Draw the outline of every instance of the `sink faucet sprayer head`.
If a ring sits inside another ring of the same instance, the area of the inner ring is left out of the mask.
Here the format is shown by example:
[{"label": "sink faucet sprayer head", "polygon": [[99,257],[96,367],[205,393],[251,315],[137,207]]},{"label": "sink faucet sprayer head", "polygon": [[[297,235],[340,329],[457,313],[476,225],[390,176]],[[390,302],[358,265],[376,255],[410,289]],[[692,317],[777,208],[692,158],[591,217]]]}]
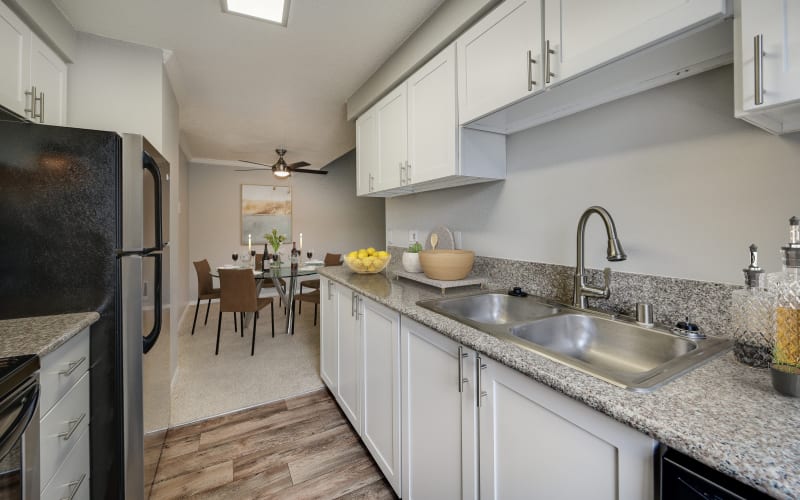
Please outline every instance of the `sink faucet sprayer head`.
[{"label": "sink faucet sprayer head", "polygon": [[609,238],[608,243],[607,256],[607,260],[612,262],[623,261],[627,259],[627,255],[626,255],[620,242],[618,238],[614,235],[613,237]]}]

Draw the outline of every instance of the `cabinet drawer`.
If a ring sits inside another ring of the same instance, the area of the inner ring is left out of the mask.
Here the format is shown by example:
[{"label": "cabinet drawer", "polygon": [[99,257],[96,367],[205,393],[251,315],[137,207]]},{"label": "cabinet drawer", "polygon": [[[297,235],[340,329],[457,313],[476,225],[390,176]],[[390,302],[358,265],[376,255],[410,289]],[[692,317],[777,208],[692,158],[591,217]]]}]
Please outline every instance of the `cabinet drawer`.
[{"label": "cabinet drawer", "polygon": [[85,373],[78,382],[52,409],[41,421],[40,430],[40,483],[46,485],[75,444],[89,424],[90,390],[89,373]]},{"label": "cabinet drawer", "polygon": [[90,499],[90,442],[88,430],[85,430],[51,480],[42,491],[41,500],[59,500],[67,498],[75,500]]},{"label": "cabinet drawer", "polygon": [[45,416],[61,397],[68,392],[73,385],[79,380],[89,367],[90,344],[89,339],[89,328],[87,328],[53,352],[46,355],[41,359],[40,380],[41,389],[40,414]]}]

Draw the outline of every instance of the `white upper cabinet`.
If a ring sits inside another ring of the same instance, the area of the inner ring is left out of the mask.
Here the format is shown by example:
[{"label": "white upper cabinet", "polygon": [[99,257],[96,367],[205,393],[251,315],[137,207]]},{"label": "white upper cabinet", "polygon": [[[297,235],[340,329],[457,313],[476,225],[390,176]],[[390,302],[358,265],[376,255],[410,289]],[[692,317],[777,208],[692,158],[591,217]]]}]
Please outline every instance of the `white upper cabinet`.
[{"label": "white upper cabinet", "polygon": [[4,3],[0,2],[0,69],[0,104],[17,114],[23,116],[30,116],[24,110],[29,107],[30,96],[26,96],[25,92],[30,90],[30,56],[31,32],[28,28]]},{"label": "white upper cabinet", "polygon": [[67,68],[65,63],[48,47],[4,4],[0,1],[0,105],[19,115],[37,123],[64,125],[66,121],[66,90]]},{"label": "white upper cabinet", "polygon": [[600,2],[593,0],[545,0],[545,49],[550,48],[549,62],[551,75],[545,79],[548,85],[555,84],[628,55],[714,18],[720,18],[726,14],[726,2],[722,0],[661,0],[657,2],[643,2],[639,0],[611,0]]},{"label": "white upper cabinet", "polygon": [[408,141],[407,94],[405,84],[401,84],[381,100],[375,107],[377,123],[378,151],[378,165],[379,175],[377,186],[378,191],[397,188],[405,181],[405,170],[407,162],[407,153]]},{"label": "white upper cabinet", "polygon": [[534,93],[544,88],[542,77],[542,11],[541,0],[506,0],[459,37],[457,41],[459,110],[460,123],[465,123]]},{"label": "white upper cabinet", "polygon": [[38,117],[35,121],[55,125],[62,125],[66,124],[67,80],[67,69],[63,61],[47,46],[35,36],[32,38],[31,53],[31,81],[38,93],[37,112]]},{"label": "white upper cabinet", "polygon": [[742,0],[736,4],[735,56],[736,88],[736,115],[771,132],[779,134],[800,130],[800,3],[790,0]]},{"label": "white upper cabinet", "polygon": [[364,196],[374,191],[378,178],[378,147],[377,124],[375,108],[372,108],[356,119],[356,152],[357,174],[357,196]]},{"label": "white upper cabinet", "polygon": [[451,45],[436,56],[407,81],[408,99],[408,162],[406,166],[406,180],[408,184],[428,181],[452,175],[456,172],[457,135],[456,70],[456,53],[455,46]]},{"label": "white upper cabinet", "polygon": [[[506,0],[458,39],[459,122],[473,129],[508,134],[522,130],[729,63],[731,59],[731,25],[723,22],[728,13],[726,0],[662,0],[654,3],[634,0],[548,0],[525,2],[521,0]],[[533,83],[525,87],[528,69]],[[528,66],[527,50],[531,50],[532,62]]]}]

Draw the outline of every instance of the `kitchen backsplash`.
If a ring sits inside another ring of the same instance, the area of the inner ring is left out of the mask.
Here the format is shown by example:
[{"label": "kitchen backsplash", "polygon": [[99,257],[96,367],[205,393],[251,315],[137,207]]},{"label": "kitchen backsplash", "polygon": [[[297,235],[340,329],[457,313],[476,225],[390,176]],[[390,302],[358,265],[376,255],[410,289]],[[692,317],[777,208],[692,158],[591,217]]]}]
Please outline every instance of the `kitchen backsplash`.
[{"label": "kitchen backsplash", "polygon": [[[610,312],[634,315],[637,302],[650,302],[653,306],[656,321],[671,326],[687,317],[706,333],[731,338],[734,332],[731,317],[731,293],[741,287],[734,285],[612,271],[611,294],[609,299],[590,299],[590,307]],[[566,303],[572,302],[574,267],[480,256],[476,256],[472,275],[488,277],[490,288],[509,288],[517,285],[527,292]],[[401,268],[402,247],[389,247],[392,258],[388,271]],[[587,269],[589,283],[601,284],[603,280],[602,270]]]}]

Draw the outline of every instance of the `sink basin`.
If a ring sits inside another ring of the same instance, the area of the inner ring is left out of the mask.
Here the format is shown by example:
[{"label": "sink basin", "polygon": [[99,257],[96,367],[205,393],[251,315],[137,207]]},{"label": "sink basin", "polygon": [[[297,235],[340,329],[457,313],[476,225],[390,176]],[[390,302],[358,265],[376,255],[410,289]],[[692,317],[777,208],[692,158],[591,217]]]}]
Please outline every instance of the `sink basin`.
[{"label": "sink basin", "polygon": [[649,392],[730,349],[731,341],[718,338],[690,338],[677,334],[662,326],[645,327],[625,318],[616,318],[592,311],[554,303],[545,299],[531,296],[525,298],[513,297],[499,293],[485,293],[463,297],[422,301],[418,304],[499,338],[613,384],[634,391]]},{"label": "sink basin", "polygon": [[557,307],[546,302],[541,302],[532,297],[517,297],[502,293],[493,292],[453,298],[439,299],[420,302],[419,305],[428,308],[458,321],[486,325],[505,325],[530,321],[554,315],[561,310]]}]

